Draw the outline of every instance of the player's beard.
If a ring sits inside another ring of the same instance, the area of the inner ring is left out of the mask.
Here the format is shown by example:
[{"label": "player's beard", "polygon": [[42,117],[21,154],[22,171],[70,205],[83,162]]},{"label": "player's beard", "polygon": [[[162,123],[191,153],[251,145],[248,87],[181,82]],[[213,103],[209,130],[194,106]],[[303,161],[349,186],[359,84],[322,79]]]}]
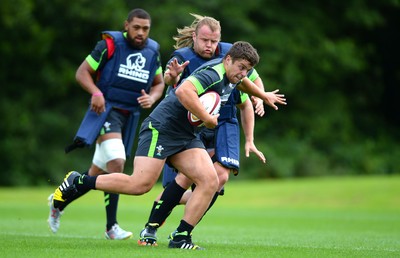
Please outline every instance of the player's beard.
[{"label": "player's beard", "polygon": [[139,49],[143,49],[145,47],[146,39],[147,38],[139,37],[135,37],[133,38],[128,38],[128,41],[130,44],[132,46]]}]

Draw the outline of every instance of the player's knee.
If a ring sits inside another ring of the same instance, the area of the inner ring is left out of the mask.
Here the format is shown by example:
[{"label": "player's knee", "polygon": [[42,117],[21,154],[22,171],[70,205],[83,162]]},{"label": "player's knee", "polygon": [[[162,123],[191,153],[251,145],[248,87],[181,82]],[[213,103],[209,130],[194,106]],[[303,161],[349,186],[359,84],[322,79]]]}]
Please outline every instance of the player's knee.
[{"label": "player's knee", "polygon": [[109,161],[107,164],[107,171],[110,173],[119,173],[123,172],[125,163],[125,160],[123,159],[116,159]]},{"label": "player's knee", "polygon": [[220,182],[219,184],[219,179],[217,175],[216,175],[212,177],[207,181],[207,185],[213,192],[217,192],[219,188]]},{"label": "player's knee", "polygon": [[119,172],[123,172],[125,163],[125,159],[126,155],[123,143],[121,139],[116,139],[112,138],[114,139],[109,139],[104,141],[100,144],[96,144],[96,148],[95,153],[93,159],[93,164],[105,171],[109,173]]},{"label": "player's knee", "polygon": [[230,169],[223,166],[219,164],[215,165],[215,166],[217,173],[219,181],[219,186],[221,187],[228,181],[229,177]]},{"label": "player's knee", "polygon": [[127,179],[126,185],[129,185],[128,194],[131,195],[142,195],[150,191],[155,183],[151,180],[147,180],[142,178],[135,177],[134,175],[131,175],[128,180]]},{"label": "player's knee", "polygon": [[194,183],[196,184],[196,188],[203,188],[207,190],[207,191],[211,191],[215,192],[218,190],[219,182],[218,176],[214,173],[215,174],[209,173],[211,174],[203,174],[202,177],[198,178],[197,179]]},{"label": "player's knee", "polygon": [[184,175],[180,173],[176,176],[175,180],[178,185],[184,189],[188,189],[193,183],[191,180]]},{"label": "player's knee", "polygon": [[218,177],[216,181],[213,181],[215,182],[211,185],[210,186],[210,190],[211,188],[214,193],[218,191],[220,187],[218,186],[220,185],[219,182]]},{"label": "player's knee", "polygon": [[229,178],[229,173],[225,173],[223,174],[219,174],[218,176],[219,182],[219,186],[220,188],[225,185]]},{"label": "player's knee", "polygon": [[133,188],[132,189],[133,193],[136,195],[142,195],[150,191],[151,190],[153,185],[152,185],[148,183],[144,183],[140,185]]}]

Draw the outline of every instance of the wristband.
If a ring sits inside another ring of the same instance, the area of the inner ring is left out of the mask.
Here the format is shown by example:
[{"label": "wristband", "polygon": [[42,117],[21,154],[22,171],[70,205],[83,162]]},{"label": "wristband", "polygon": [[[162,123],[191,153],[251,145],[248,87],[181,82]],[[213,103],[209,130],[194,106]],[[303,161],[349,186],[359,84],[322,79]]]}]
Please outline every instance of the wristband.
[{"label": "wristband", "polygon": [[101,92],[96,92],[91,95],[95,97],[98,96],[103,96],[103,93]]}]

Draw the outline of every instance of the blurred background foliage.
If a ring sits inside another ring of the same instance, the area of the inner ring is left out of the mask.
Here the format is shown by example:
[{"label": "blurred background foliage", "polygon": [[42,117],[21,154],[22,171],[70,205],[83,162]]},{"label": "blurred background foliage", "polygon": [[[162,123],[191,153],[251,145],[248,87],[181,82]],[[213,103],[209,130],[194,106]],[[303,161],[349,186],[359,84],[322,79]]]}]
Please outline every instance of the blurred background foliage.
[{"label": "blurred background foliage", "polygon": [[[1,83],[0,106],[1,121],[0,162],[0,185],[37,185],[56,184],[68,170],[86,171],[91,162],[93,149],[80,149],[66,155],[63,150],[72,140],[87,107],[89,96],[75,81],[75,70],[95,46],[101,30],[121,30],[129,10],[139,7],[146,9],[152,16],[151,37],[160,43],[163,67],[173,49],[172,36],[176,35],[176,29],[190,24],[193,20],[189,13],[212,16],[221,21],[223,41],[231,42],[242,40],[250,41],[259,51],[261,61],[257,68],[262,77],[267,90],[278,89],[287,96],[288,105],[274,111],[268,107],[266,117],[256,119],[255,141],[258,148],[264,152],[268,160],[268,165],[261,165],[254,155],[248,158],[242,157],[240,178],[276,178],[333,175],[386,174],[399,173],[400,148],[399,143],[400,108],[397,103],[400,96],[400,32],[400,0],[369,1],[365,0],[336,1],[332,0],[277,1],[273,0],[220,0],[206,1],[149,0],[140,2],[124,0],[74,1],[6,0],[0,2],[1,58],[0,79]],[[126,173],[131,174],[132,162],[128,159]]]}]

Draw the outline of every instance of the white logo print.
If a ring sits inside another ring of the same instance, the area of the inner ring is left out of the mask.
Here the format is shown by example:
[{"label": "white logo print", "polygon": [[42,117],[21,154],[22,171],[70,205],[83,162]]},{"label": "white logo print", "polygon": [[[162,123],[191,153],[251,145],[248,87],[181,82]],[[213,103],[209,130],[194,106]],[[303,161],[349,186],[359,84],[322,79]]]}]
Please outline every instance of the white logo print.
[{"label": "white logo print", "polygon": [[161,156],[161,153],[164,149],[162,145],[160,145],[156,147],[157,151],[156,150],[157,153],[156,154],[157,156]]},{"label": "white logo print", "polygon": [[111,123],[110,123],[107,121],[106,121],[103,126],[104,126],[105,131],[110,131],[111,129],[110,130]]},{"label": "white logo print", "polygon": [[239,161],[235,159],[228,157],[221,157],[221,161],[224,162],[231,163],[229,164],[239,165]]},{"label": "white logo print", "polygon": [[235,88],[236,84],[229,83],[228,87],[223,88],[222,91],[222,95],[220,96],[221,102],[221,103],[225,104],[227,101],[230,95],[234,88]]},{"label": "white logo print", "polygon": [[[229,83],[228,88],[229,86],[230,91],[232,91],[232,89],[237,85],[235,84]],[[226,90],[226,88],[223,88],[222,90],[222,94],[224,94]]]},{"label": "white logo print", "polygon": [[138,81],[146,84],[149,78],[149,71],[145,70],[142,70],[144,67],[146,63],[146,58],[140,53],[135,53],[137,54],[132,54],[127,57],[126,62],[126,66],[125,64],[121,64],[118,72],[118,76],[132,80]]}]

